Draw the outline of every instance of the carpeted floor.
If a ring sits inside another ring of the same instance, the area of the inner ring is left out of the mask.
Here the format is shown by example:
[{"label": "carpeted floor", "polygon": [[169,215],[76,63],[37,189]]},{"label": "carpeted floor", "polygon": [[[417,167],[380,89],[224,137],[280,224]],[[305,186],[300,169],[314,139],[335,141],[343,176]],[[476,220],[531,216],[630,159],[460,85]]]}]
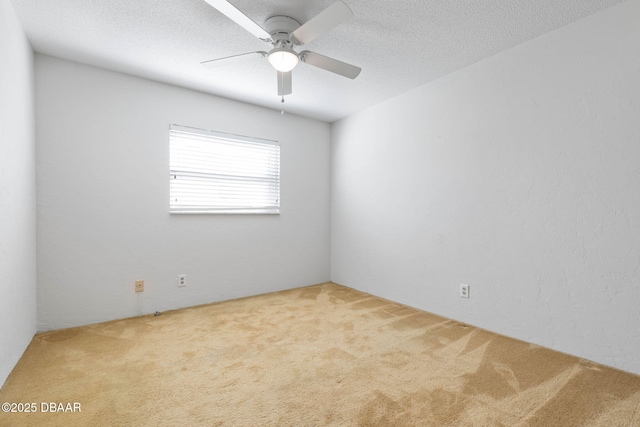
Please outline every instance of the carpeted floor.
[{"label": "carpeted floor", "polygon": [[147,316],[39,334],[35,338],[0,392],[0,402],[34,404],[32,413],[0,413],[0,425],[161,426],[519,426],[640,426],[640,377],[497,335],[331,283],[169,312],[156,317]]}]

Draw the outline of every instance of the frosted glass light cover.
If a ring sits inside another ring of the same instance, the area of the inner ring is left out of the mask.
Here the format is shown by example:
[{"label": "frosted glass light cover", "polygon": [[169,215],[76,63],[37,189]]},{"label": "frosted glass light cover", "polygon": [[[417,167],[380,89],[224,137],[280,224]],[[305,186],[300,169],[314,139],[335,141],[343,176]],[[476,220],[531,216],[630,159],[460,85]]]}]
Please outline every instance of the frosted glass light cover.
[{"label": "frosted glass light cover", "polygon": [[290,71],[298,64],[299,60],[298,55],[292,50],[285,47],[273,49],[268,55],[268,60],[275,69],[282,72],[286,72]]}]

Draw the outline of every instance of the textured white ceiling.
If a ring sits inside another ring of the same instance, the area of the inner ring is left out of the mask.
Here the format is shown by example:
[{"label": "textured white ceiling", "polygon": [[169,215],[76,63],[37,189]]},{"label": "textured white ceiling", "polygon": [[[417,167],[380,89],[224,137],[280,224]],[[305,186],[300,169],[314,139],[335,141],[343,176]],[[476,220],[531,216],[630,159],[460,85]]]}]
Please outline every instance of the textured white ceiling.
[{"label": "textured white ceiling", "polygon": [[[459,0],[437,1],[402,0],[344,0],[355,14],[355,18],[308,44],[304,48],[362,67],[363,71],[356,80],[351,80],[305,64],[298,65],[293,72],[293,94],[286,97],[285,111],[330,122],[434,80],[444,75],[618,3],[623,0]],[[265,59],[260,58],[213,69],[202,67],[200,61],[258,50],[269,50],[269,45],[259,40],[201,0],[11,0],[35,51],[54,56],[277,109],[282,107],[277,92],[276,73]],[[286,15],[304,23],[330,5],[335,0],[229,0],[261,26],[270,15]]]}]

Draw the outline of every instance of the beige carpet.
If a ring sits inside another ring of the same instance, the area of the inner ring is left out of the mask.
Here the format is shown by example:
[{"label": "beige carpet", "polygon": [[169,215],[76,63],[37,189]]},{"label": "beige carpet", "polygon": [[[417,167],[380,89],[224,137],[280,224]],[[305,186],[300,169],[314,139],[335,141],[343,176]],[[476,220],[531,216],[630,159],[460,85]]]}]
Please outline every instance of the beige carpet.
[{"label": "beige carpet", "polygon": [[[0,392],[0,402],[36,403],[36,413],[0,413],[0,425],[16,426],[68,425],[274,426],[640,426],[640,377],[497,335],[331,283],[164,313],[159,317],[146,316],[37,335]],[[59,404],[70,410],[78,402],[81,412],[42,412],[42,402]]]}]

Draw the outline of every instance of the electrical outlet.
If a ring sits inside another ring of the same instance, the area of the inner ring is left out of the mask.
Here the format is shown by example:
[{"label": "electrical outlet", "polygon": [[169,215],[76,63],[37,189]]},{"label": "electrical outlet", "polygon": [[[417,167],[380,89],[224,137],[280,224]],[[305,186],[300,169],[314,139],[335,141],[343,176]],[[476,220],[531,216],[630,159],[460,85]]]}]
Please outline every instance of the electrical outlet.
[{"label": "electrical outlet", "polygon": [[177,280],[177,286],[180,287],[185,287],[186,285],[186,274],[179,274]]},{"label": "electrical outlet", "polygon": [[144,280],[138,280],[140,281],[135,281],[135,291],[138,292],[143,292],[144,290]]},{"label": "electrical outlet", "polygon": [[460,284],[460,297],[463,298],[469,298],[469,285],[467,284]]}]

